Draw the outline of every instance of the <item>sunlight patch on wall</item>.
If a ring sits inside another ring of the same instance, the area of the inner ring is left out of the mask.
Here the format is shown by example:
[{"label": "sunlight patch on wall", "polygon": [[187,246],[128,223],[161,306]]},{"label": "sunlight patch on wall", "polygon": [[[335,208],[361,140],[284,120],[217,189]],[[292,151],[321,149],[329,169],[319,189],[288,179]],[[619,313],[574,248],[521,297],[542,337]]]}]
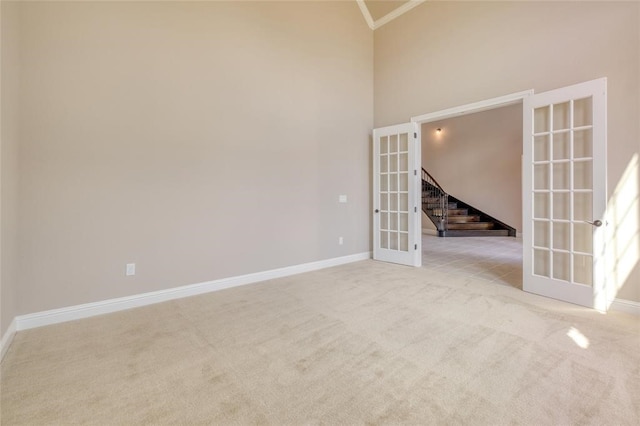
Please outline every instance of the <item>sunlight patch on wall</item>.
[{"label": "sunlight patch on wall", "polygon": [[606,287],[604,293],[598,294],[598,305],[608,308],[615,298],[619,290],[625,283],[635,266],[640,260],[640,210],[639,163],[638,153],[633,155],[614,192],[608,201],[606,219],[608,225],[606,229],[606,256],[605,260],[606,272]]}]

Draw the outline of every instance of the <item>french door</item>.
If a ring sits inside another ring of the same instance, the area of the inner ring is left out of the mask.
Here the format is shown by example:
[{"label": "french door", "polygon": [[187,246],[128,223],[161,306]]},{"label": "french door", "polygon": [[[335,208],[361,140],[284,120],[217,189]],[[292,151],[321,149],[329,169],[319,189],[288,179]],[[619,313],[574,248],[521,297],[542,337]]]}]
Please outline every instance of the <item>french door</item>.
[{"label": "french door", "polygon": [[416,123],[408,123],[373,130],[373,259],[413,266],[421,266],[421,210],[420,201],[421,175],[418,171],[420,163],[420,126]]},{"label": "french door", "polygon": [[606,309],[604,297],[605,272],[604,260],[606,193],[606,79],[600,79],[526,97],[523,103],[523,131],[524,135],[523,174],[523,290],[593,308]]}]

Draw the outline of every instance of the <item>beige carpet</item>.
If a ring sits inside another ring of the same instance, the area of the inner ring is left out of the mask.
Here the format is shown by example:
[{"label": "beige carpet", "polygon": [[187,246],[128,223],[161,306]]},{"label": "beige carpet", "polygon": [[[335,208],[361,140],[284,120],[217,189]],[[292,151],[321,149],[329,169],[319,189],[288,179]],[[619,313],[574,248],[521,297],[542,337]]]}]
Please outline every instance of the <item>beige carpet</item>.
[{"label": "beige carpet", "polygon": [[614,312],[607,315],[528,294],[514,288],[436,270],[417,269],[369,261],[362,262],[109,315],[20,332],[2,363],[1,424],[296,424],[586,424],[637,425],[640,418],[640,318]]}]

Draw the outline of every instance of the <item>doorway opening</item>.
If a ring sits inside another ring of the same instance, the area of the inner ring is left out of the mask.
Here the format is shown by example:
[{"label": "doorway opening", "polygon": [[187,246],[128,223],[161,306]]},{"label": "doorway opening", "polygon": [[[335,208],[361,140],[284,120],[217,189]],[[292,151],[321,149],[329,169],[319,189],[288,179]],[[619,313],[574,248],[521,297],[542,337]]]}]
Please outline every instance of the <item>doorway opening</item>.
[{"label": "doorway opening", "polygon": [[436,225],[423,211],[422,218],[422,263],[425,268],[445,271],[463,277],[471,277],[489,282],[522,289],[522,170],[522,100],[534,91],[525,91],[476,103],[440,111],[413,118],[411,121],[421,124],[421,166],[436,179],[448,193],[514,227],[518,233],[516,238],[505,236],[461,236],[439,238]]},{"label": "doorway opening", "polygon": [[535,94],[532,90],[411,118],[411,122],[374,130],[374,180],[373,259],[385,260],[383,255],[390,254],[388,261],[417,267],[422,265],[422,237],[416,200],[420,195],[418,171],[421,167],[421,126],[426,123],[518,103],[522,104],[522,210],[522,289],[528,292],[602,310],[607,308],[606,250],[607,203],[606,170],[607,78],[602,78]]}]

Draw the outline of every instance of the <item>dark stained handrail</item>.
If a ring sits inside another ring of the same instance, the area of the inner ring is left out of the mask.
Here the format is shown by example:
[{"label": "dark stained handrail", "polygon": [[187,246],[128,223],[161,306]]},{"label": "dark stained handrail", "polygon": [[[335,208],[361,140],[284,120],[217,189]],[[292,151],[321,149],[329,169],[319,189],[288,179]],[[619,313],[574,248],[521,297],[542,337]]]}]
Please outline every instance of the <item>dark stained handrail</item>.
[{"label": "dark stained handrail", "polygon": [[[431,181],[444,193],[446,193],[442,187],[432,175],[423,168],[422,167],[423,180],[426,180],[427,182]],[[424,175],[428,176],[430,178],[428,179],[424,179]]]},{"label": "dark stained handrail", "polygon": [[504,229],[508,231],[510,236],[516,236],[516,229],[502,222],[457,198],[447,193],[431,174],[422,167],[422,211],[426,214],[436,227],[440,236],[445,236],[444,233],[448,232],[448,219],[450,202],[455,205],[470,210],[474,214],[486,219],[498,225],[500,229]]},{"label": "dark stained handrail", "polygon": [[437,181],[422,167],[422,209],[435,225],[439,232],[446,231],[447,227],[448,203],[448,195]]}]

